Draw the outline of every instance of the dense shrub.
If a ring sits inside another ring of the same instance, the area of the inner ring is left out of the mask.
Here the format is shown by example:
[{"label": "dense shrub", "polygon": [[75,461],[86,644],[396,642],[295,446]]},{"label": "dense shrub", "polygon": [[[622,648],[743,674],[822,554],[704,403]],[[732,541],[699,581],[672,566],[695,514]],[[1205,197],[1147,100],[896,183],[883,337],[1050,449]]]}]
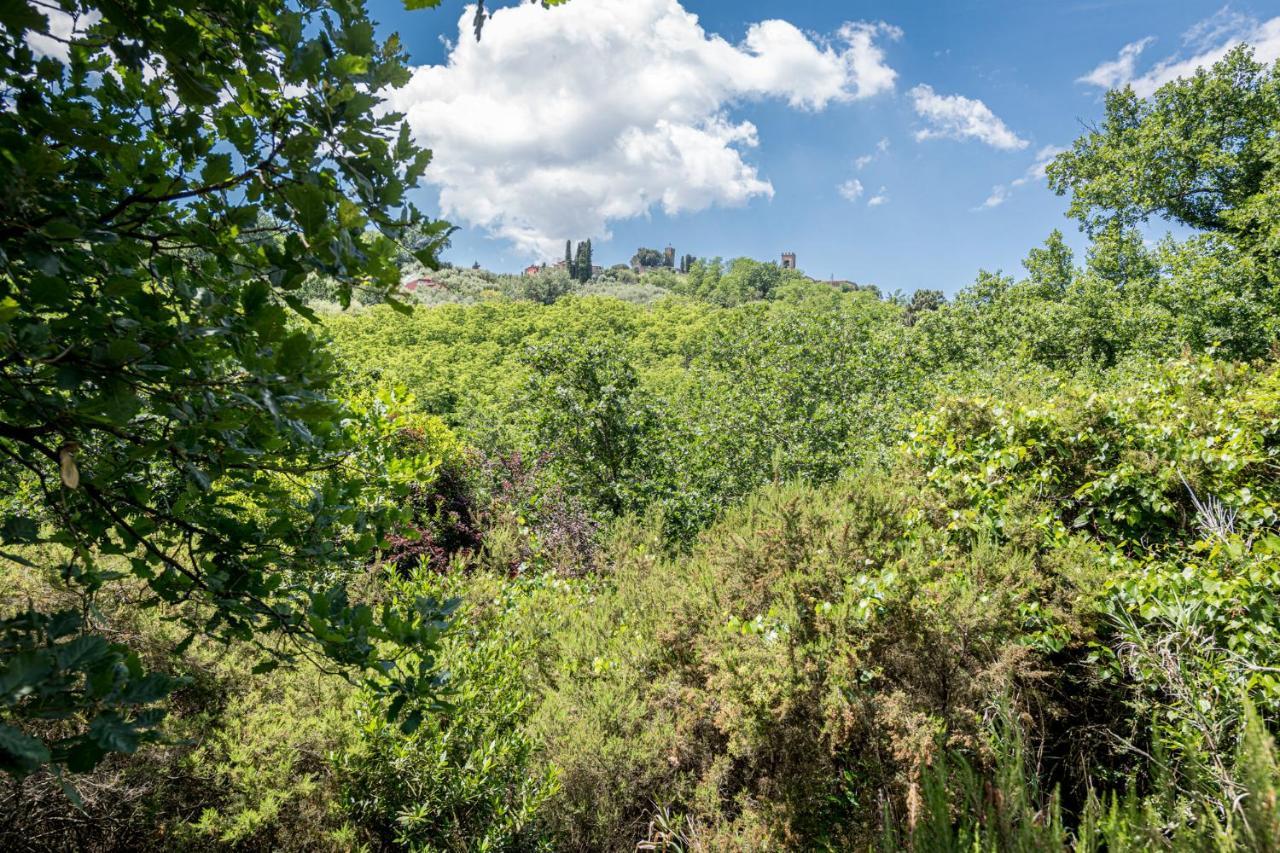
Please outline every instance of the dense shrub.
[{"label": "dense shrub", "polygon": [[530,758],[536,746],[523,724],[537,691],[529,681],[530,644],[536,637],[515,628],[528,620],[527,610],[540,587],[557,581],[536,576],[511,582],[489,575],[464,585],[461,578],[424,573],[389,584],[392,596],[465,593],[469,599],[441,652],[456,682],[449,717],[424,712],[422,725],[408,732],[386,718],[379,703],[372,702],[357,715],[360,736],[341,760],[348,807],[355,821],[378,836],[384,844],[412,850],[524,850],[555,849],[539,834],[538,815],[558,784],[555,768],[534,769]]},{"label": "dense shrub", "polygon": [[549,814],[562,843],[574,849],[603,849],[640,836],[655,802],[675,809],[703,828],[709,848],[761,849],[864,843],[873,836],[884,796],[900,801],[933,754],[937,736],[944,731],[953,743],[975,744],[985,712],[1002,696],[1016,692],[1048,714],[1056,708],[1041,682],[1044,664],[1028,640],[1026,612],[1034,604],[1063,624],[1079,625],[1076,585],[1099,575],[1088,555],[1043,562],[1014,545],[981,544],[960,550],[917,520],[945,515],[890,478],[870,473],[823,490],[799,486],[767,490],[706,533],[689,558],[660,558],[643,542],[614,557],[613,587],[570,619],[554,690],[534,717],[550,761],[561,769],[562,787]]},{"label": "dense shrub", "polygon": [[[892,304],[798,287],[772,301],[714,313],[676,298],[649,309],[600,301],[600,316],[524,305],[439,310],[395,327],[414,346],[474,346],[507,396],[508,434],[523,453],[464,449],[452,429],[403,394],[371,393],[352,408],[375,407],[368,461],[422,484],[415,494],[416,552],[388,552],[399,571],[369,576],[366,593],[379,599],[458,596],[465,604],[439,660],[455,684],[452,715],[413,714],[417,729],[386,722],[386,705],[303,668],[252,681],[250,660],[195,659],[180,669],[205,693],[174,725],[200,745],[156,748],[126,766],[106,766],[91,806],[107,827],[155,826],[187,845],[308,849],[367,845],[422,849],[616,849],[663,837],[690,849],[794,849],[985,844],[1066,849],[1072,845],[1266,845],[1272,773],[1265,733],[1280,713],[1276,454],[1280,452],[1280,374],[1270,366],[1191,357],[1156,365],[1137,360],[1072,376],[1022,365],[931,376],[904,351],[913,332]],[[379,318],[377,309],[330,320],[340,335]],[[41,826],[75,827],[74,812],[45,808]],[[38,803],[60,796],[54,779],[29,782]],[[109,846],[83,822],[71,835],[82,847]],[[1234,805],[1244,795],[1263,805],[1246,819]],[[542,324],[577,317],[577,335]],[[768,424],[764,437],[745,436],[748,424]],[[502,323],[471,327],[480,311]],[[894,406],[870,405],[893,392]]]},{"label": "dense shrub", "polygon": [[[0,800],[0,847],[9,850],[51,850],[82,851],[198,849],[350,850],[366,835],[347,821],[331,761],[354,739],[352,686],[310,664],[276,670],[268,677],[252,673],[258,656],[251,648],[229,652],[220,644],[196,641],[175,658],[162,651],[183,639],[164,608],[135,608],[141,591],[128,585],[115,587],[116,595],[95,608],[95,625],[108,638],[135,642],[149,664],[181,680],[166,727],[166,740],[130,756],[111,758],[89,773],[76,775],[70,797],[56,776],[44,771],[5,788]],[[58,578],[7,573],[0,576],[4,594],[64,607],[74,601]]]},{"label": "dense shrub", "polygon": [[270,679],[252,678],[249,666],[242,662],[236,667],[219,667],[225,704],[218,715],[206,720],[194,748],[176,768],[208,798],[204,807],[179,816],[184,820],[171,828],[175,843],[193,847],[270,849],[283,851],[348,850],[368,834],[348,821],[333,761],[353,744],[357,735],[353,721],[357,706],[352,686],[310,665],[275,673]]},{"label": "dense shrub", "polygon": [[[768,489],[711,527],[688,556],[664,556],[656,534],[622,531],[605,557],[610,581],[585,610],[569,609],[548,643],[556,658],[549,693],[530,721],[548,765],[560,770],[560,788],[544,810],[549,830],[564,849],[609,849],[646,836],[655,815],[677,816],[686,838],[709,850],[867,845],[881,832],[916,826],[942,772],[954,785],[1001,785],[1028,804],[1026,817],[1056,802],[1062,843],[1109,820],[1115,839],[1150,830],[1153,821],[1220,816],[1197,831],[1207,840],[1229,820],[1226,792],[1243,789],[1240,774],[1262,747],[1241,747],[1247,693],[1268,721],[1275,720],[1277,576],[1273,554],[1275,372],[1197,359],[1172,363],[1098,393],[1069,382],[1009,396],[955,400],[922,420],[890,474],[867,470],[824,488],[795,485]],[[993,741],[993,725],[1006,714],[1038,758],[1031,777],[1010,775],[1009,740]],[[968,783],[939,769],[946,760],[983,782]],[[1134,815],[1098,811],[1114,794]],[[1160,766],[1146,764],[1152,748],[1164,755]]]}]

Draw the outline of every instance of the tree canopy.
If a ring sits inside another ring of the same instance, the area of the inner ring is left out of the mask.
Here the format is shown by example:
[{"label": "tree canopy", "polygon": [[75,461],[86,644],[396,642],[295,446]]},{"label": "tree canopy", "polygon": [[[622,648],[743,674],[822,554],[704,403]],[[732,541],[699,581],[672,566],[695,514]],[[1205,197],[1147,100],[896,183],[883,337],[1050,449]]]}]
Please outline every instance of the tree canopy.
[{"label": "tree canopy", "polygon": [[1256,62],[1251,48],[1242,44],[1213,66],[1166,84],[1145,100],[1128,87],[1107,93],[1103,123],[1081,137],[1047,169],[1051,185],[1059,194],[1071,194],[1070,212],[1093,234],[1109,227],[1127,228],[1156,216],[1229,238],[1262,264],[1274,281],[1280,256],[1280,66]]},{"label": "tree canopy", "polygon": [[[340,569],[366,561],[401,515],[392,468],[359,463],[361,419],[329,394],[332,365],[300,317],[311,315],[298,291],[312,276],[330,279],[344,304],[361,288],[395,302],[398,241],[413,232],[417,260],[431,266],[448,226],[425,222],[404,196],[429,163],[398,115],[378,112],[382,93],[408,78],[398,41],[379,42],[362,3],[351,0],[192,0],[47,4],[33,0],[0,7],[0,271],[0,486],[8,496],[0,528],[9,559],[58,572],[81,593],[82,607],[54,613],[29,611],[0,622],[0,767],[21,774],[48,762],[81,771],[154,735],[172,679],[145,673],[136,650],[103,639],[94,629],[93,596],[105,580],[128,572],[145,588],[144,602],[178,606],[186,632],[264,645],[264,670],[280,658],[309,653],[378,674],[389,690],[420,696],[439,690],[429,654],[444,611],[429,599],[378,614],[348,598]],[[87,728],[42,738],[18,731],[15,720],[60,718],[83,714]],[[407,670],[396,666],[407,644],[422,652]]]}]

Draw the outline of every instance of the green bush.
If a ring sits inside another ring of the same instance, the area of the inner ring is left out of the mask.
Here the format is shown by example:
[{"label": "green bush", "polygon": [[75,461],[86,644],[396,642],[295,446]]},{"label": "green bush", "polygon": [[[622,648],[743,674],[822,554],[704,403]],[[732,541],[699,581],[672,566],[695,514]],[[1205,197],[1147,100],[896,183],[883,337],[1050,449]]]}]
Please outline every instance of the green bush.
[{"label": "green bush", "polygon": [[347,806],[355,822],[394,848],[419,851],[446,850],[523,851],[554,848],[540,835],[537,818],[544,803],[556,791],[557,775],[553,768],[534,768],[530,757],[536,747],[523,725],[537,690],[528,680],[532,637],[514,630],[541,586],[558,581],[534,577],[506,583],[499,576],[478,576],[472,579],[421,572],[407,579],[389,579],[388,590],[393,597],[464,595],[466,602],[440,654],[454,681],[449,716],[422,714],[422,724],[411,731],[388,720],[381,704],[369,698],[357,715],[359,736],[340,761]]},{"label": "green bush", "polygon": [[614,547],[612,584],[585,609],[566,616],[553,685],[531,722],[550,764],[560,769],[561,789],[548,806],[547,819],[564,849],[607,849],[641,837],[655,807],[668,807],[701,827],[708,848],[764,849],[863,844],[875,837],[879,803],[887,796],[899,800],[933,753],[940,731],[957,743],[975,743],[988,705],[1009,691],[1023,691],[1050,705],[1040,683],[1043,662],[1026,638],[1026,607],[1035,601],[1061,623],[1074,624],[1073,585],[1093,573],[1092,562],[1040,561],[1015,546],[987,543],[961,549],[921,520],[945,518],[940,507],[924,504],[904,483],[870,472],[837,486],[769,488],[709,530],[688,557],[661,557],[652,538]]},{"label": "green bush", "polygon": [[[1073,382],[1029,383],[1000,400],[983,397],[946,401],[921,421],[888,473],[866,468],[830,486],[767,487],[701,534],[690,555],[667,555],[653,526],[622,527],[601,560],[611,572],[587,609],[568,607],[546,648],[555,652],[548,692],[529,720],[545,766],[559,769],[560,786],[541,817],[563,849],[605,849],[644,839],[664,814],[686,841],[705,848],[762,849],[860,846],[913,823],[926,782],[941,791],[935,763],[952,752],[973,780],[994,777],[1030,821],[1063,844],[1101,817],[1099,802],[1129,796],[1149,822],[1224,811],[1220,798],[1241,772],[1223,757],[1242,747],[1247,696],[1273,721],[1277,659],[1274,556],[1276,374],[1246,366],[1194,359],[1114,376],[1106,393]],[[1040,761],[1017,778],[991,738],[990,718],[1008,703]],[[1005,845],[1041,836],[1009,825]],[[1162,796],[1153,782],[1157,769],[1175,793]],[[1061,815],[1044,824],[1052,801]]]},{"label": "green bush", "polygon": [[[70,800],[51,773],[41,772],[5,789],[1,802],[0,845],[7,849],[90,850],[147,849],[199,849],[352,850],[370,836],[347,820],[333,760],[355,739],[352,686],[309,663],[276,669],[269,676],[252,673],[261,654],[248,648],[229,651],[220,644],[195,640],[177,657],[167,652],[184,637],[164,608],[132,608],[140,590],[125,582],[93,609],[96,626],[110,639],[126,638],[138,648],[147,665],[180,679],[161,740],[126,758],[110,758],[91,772],[75,775],[76,801]],[[0,584],[6,601],[18,597],[64,608],[76,600],[58,578],[0,572]]]},{"label": "green bush", "polygon": [[270,678],[253,678],[245,665],[226,671],[227,703],[180,766],[204,790],[207,805],[194,813],[187,823],[173,827],[174,843],[193,847],[289,850],[350,850],[369,836],[347,820],[335,761],[356,741],[356,692],[350,685],[309,665],[288,671],[278,671]]},{"label": "green bush", "polygon": [[962,755],[941,753],[924,772],[921,783],[903,820],[886,819],[880,847],[887,851],[1037,850],[1047,853],[1147,850],[1247,851],[1265,853],[1280,844],[1280,807],[1276,804],[1280,781],[1274,742],[1257,715],[1248,712],[1239,747],[1224,765],[1230,768],[1223,785],[1199,803],[1178,803],[1178,783],[1166,766],[1152,762],[1151,796],[1141,796],[1136,789],[1100,795],[1092,791],[1074,827],[1069,827],[1056,793],[1042,791],[1034,760],[1016,721],[999,717],[989,729],[988,742],[995,761],[987,772],[975,768]]}]

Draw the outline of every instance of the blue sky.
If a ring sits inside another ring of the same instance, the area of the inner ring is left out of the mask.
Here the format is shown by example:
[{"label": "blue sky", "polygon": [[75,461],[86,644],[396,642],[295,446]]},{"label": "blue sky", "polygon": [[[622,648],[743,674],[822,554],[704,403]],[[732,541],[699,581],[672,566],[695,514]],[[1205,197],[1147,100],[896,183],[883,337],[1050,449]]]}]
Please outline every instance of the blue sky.
[{"label": "blue sky", "polygon": [[513,272],[571,239],[592,238],[597,262],[624,262],[638,246],[674,245],[681,255],[771,258],[792,249],[808,274],[877,284],[885,291],[938,288],[951,293],[971,282],[979,268],[1018,270],[1021,257],[1057,226],[1078,246],[1083,242],[1035,167],[1100,116],[1105,85],[1129,82],[1141,92],[1215,58],[1234,41],[1252,42],[1266,59],[1280,54],[1280,21],[1274,4],[1130,0],[1066,2],[766,2],[762,0],[573,0],[559,9],[499,8],[479,46],[459,27],[465,4],[447,0],[435,11],[405,12],[399,0],[371,0],[383,36],[398,31],[418,73],[397,98],[420,140],[438,153],[418,203],[461,226],[445,259]]}]

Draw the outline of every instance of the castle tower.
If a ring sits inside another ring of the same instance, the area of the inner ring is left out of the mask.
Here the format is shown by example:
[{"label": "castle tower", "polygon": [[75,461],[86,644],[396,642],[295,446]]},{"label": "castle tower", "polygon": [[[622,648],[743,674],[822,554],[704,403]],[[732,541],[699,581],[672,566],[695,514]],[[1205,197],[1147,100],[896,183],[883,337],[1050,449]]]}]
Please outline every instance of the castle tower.
[{"label": "castle tower", "polygon": [[782,261],[781,268],[792,270],[796,269],[796,254],[793,252],[784,252],[781,257]]},{"label": "castle tower", "polygon": [[664,263],[666,267],[673,268],[675,264],[675,249],[669,245],[664,249]]}]

